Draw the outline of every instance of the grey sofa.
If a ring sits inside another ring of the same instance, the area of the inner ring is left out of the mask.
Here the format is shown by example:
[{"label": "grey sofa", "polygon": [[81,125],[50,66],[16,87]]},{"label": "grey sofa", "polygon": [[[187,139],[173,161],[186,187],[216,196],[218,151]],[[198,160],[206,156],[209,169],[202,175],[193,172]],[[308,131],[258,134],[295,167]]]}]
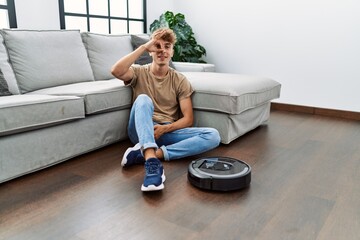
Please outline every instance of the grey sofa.
[{"label": "grey sofa", "polygon": [[[131,89],[110,74],[111,66],[121,57],[133,50],[130,35],[103,35],[69,30],[39,31],[2,29],[0,33],[0,70],[12,96],[0,96],[0,183],[47,167],[110,144],[127,138],[127,125],[131,102]],[[174,67],[188,77],[195,89],[193,100],[195,119],[195,126],[208,126],[218,128],[223,143],[227,144],[247,132],[266,122],[270,113],[270,101],[280,95],[280,84],[274,80],[259,77],[220,73],[216,73],[213,64],[175,63]]]}]

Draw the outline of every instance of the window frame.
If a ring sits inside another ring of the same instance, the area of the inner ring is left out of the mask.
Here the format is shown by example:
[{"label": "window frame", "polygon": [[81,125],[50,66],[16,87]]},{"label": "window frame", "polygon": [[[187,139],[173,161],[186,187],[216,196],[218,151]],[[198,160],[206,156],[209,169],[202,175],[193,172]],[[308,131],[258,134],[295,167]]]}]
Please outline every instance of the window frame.
[{"label": "window frame", "polygon": [[107,15],[100,15],[90,14],[89,11],[89,0],[86,0],[86,13],[75,13],[65,12],[64,4],[64,0],[59,0],[59,7],[60,25],[60,29],[66,29],[65,16],[69,16],[82,17],[86,18],[87,24],[87,31],[91,33],[90,19],[92,18],[103,19],[107,19],[108,21],[108,33],[111,34],[111,20],[125,20],[127,23],[127,33],[129,33],[130,27],[130,22],[143,22],[143,32],[147,34],[147,11],[146,0],[142,0],[143,2],[143,18],[130,18],[129,15],[129,1],[131,0],[126,0],[126,5],[127,17],[119,17],[111,16],[110,13],[110,0],[106,0],[108,1],[108,8]]},{"label": "window frame", "polygon": [[17,28],[17,26],[16,13],[14,0],[7,0],[7,4],[0,4],[0,9],[4,9],[8,11],[9,24],[9,28]]}]

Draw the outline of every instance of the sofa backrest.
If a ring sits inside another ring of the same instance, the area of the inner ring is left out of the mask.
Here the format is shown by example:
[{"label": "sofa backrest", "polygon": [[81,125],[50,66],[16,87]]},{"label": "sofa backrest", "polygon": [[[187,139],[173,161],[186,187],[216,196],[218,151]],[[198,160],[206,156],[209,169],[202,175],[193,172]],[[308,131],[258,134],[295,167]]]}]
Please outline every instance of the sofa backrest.
[{"label": "sofa backrest", "polygon": [[131,44],[131,37],[129,34],[119,35],[111,35],[91,33],[87,32],[83,32],[81,35],[85,46],[87,50],[88,55],[95,79],[96,80],[106,80],[115,78],[111,73],[111,67],[115,64],[117,60],[133,51],[133,48]]},{"label": "sofa backrest", "polygon": [[9,90],[12,94],[20,94],[20,93],[16,79],[15,74],[13,70],[11,64],[10,66],[7,50],[4,44],[4,40],[1,34],[0,35],[0,71],[2,72],[3,76],[7,83]]},{"label": "sofa backrest", "polygon": [[41,89],[51,87],[74,83],[90,81],[94,81],[94,77],[84,44],[83,44],[79,30],[48,30],[44,31],[30,30],[17,30],[3,29],[1,33],[8,51],[9,59],[15,74],[20,93],[24,93]]}]

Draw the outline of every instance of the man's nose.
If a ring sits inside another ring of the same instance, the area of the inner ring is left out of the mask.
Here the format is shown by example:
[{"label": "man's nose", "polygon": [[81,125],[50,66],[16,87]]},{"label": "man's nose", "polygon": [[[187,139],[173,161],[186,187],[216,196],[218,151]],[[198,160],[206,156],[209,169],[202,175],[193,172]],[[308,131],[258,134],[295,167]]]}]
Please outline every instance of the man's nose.
[{"label": "man's nose", "polygon": [[163,54],[167,51],[165,49],[157,49],[157,53]]}]

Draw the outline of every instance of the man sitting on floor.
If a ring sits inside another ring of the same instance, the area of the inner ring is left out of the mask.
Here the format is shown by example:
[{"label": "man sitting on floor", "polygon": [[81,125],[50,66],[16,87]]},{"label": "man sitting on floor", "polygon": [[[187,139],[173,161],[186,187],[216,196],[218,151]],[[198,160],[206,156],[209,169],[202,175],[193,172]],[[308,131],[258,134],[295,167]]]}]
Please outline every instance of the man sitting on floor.
[{"label": "man sitting on floor", "polygon": [[[131,86],[133,90],[133,102],[128,127],[128,136],[135,146],[127,149],[122,160],[122,166],[127,167],[136,164],[145,164],[145,173],[144,182],[141,187],[141,191],[149,191],[160,190],[164,188],[165,175],[162,164],[159,159],[170,160],[182,158],[202,153],[218,146],[220,142],[219,132],[213,128],[203,128],[193,127],[193,112],[191,96],[193,92],[192,86],[184,75],[169,67],[169,63],[174,53],[173,47],[176,41],[176,37],[173,31],[167,28],[162,28],[154,32],[148,42],[116,62],[112,69],[112,74],[126,84]],[[135,61],[146,51],[153,57],[152,63],[144,66],[134,65]]]}]

